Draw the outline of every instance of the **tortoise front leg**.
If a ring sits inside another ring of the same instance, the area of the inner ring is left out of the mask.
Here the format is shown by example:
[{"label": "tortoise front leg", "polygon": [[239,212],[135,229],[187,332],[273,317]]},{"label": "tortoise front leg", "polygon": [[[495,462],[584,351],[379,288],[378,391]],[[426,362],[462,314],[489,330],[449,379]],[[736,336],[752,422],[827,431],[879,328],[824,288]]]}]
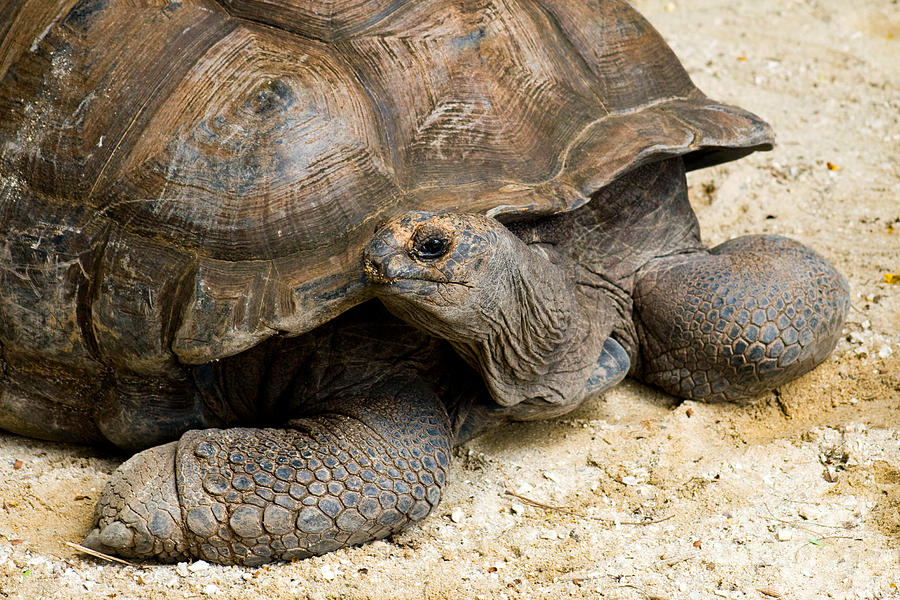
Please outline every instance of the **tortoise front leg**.
[{"label": "tortoise front leg", "polygon": [[344,399],[330,412],[289,422],[285,429],[214,429],[190,431],[177,442],[149,449],[134,456],[115,472],[100,497],[96,512],[96,525],[84,544],[102,551],[127,556],[173,561],[193,556],[217,563],[255,565],[270,561],[306,557],[384,537],[426,517],[439,504],[450,456],[449,416],[439,398],[423,384],[394,379],[363,396]]},{"label": "tortoise front leg", "polygon": [[775,235],[754,235],[731,240],[709,251],[653,259],[638,275],[634,295],[634,316],[640,349],[633,375],[674,395],[704,401],[732,400],[750,397],[800,376],[824,360],[836,344],[849,307],[849,290],[846,282],[828,262],[800,243]]}]

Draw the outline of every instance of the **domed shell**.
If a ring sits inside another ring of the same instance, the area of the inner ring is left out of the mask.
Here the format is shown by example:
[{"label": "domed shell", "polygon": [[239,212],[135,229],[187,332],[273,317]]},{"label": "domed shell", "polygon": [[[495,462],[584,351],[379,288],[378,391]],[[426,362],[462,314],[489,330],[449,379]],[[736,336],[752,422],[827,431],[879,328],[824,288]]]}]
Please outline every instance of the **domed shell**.
[{"label": "domed shell", "polygon": [[160,373],[176,362],[201,363],[240,352],[274,333],[300,334],[367,298],[360,251],[380,224],[408,209],[482,211],[503,220],[575,209],[622,172],[662,157],[685,154],[689,167],[727,160],[771,145],[769,126],[750,113],[711,101],[698,91],[657,31],[623,1],[570,0],[204,0],[119,2],[115,0],[8,0],[0,11],[0,225],[7,288],[0,291],[1,341],[27,351],[85,356],[138,373]]}]

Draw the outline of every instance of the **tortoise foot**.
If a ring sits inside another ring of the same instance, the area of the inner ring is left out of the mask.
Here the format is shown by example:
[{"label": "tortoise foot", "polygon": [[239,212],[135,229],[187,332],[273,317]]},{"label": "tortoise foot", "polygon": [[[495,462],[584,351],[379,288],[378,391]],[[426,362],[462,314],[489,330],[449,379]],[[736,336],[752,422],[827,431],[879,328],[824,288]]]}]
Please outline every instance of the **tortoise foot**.
[{"label": "tortoise foot", "polygon": [[171,562],[188,557],[188,545],[183,532],[182,513],[176,486],[175,467],[178,442],[174,442],[148,449],[133,456],[114,472],[101,494],[95,512],[96,527],[84,538],[83,545],[108,554],[139,558],[155,557],[162,561]]},{"label": "tortoise foot", "polygon": [[751,397],[800,376],[824,360],[836,344],[849,307],[849,286],[829,263],[802,244],[780,236],[756,235],[733,239],[705,253],[679,255],[653,260],[640,274],[635,290],[635,320],[640,346],[640,361],[635,373],[639,378],[680,397],[709,401],[734,400]]},{"label": "tortoise foot", "polygon": [[171,561],[191,556],[222,564],[258,565],[266,562],[308,557],[387,536],[425,518],[439,504],[450,455],[449,419],[442,403],[426,386],[397,381],[383,385],[375,395],[342,401],[339,410],[289,422],[287,429],[214,429],[189,431],[178,442],[144,451],[123,464],[106,486],[97,509],[97,525],[84,544],[107,553]]}]

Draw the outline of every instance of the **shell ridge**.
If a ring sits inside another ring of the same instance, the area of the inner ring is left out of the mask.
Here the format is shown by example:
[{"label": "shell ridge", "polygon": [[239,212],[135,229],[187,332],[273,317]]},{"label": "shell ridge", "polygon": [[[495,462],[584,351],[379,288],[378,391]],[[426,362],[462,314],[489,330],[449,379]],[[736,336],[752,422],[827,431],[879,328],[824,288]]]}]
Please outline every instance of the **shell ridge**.
[{"label": "shell ridge", "polygon": [[[506,178],[498,178],[492,181],[510,186],[520,186],[535,187],[552,184],[560,179],[565,173],[568,161],[573,148],[589,135],[590,130],[607,120],[639,113],[668,103],[689,100],[689,98],[676,97],[658,99],[644,104],[633,109],[611,112],[587,123],[568,143],[559,154],[557,171],[551,175],[540,180],[530,181],[517,180]],[[435,189],[445,189],[445,186],[435,185],[422,185],[410,189],[409,193],[417,193]],[[713,108],[714,104],[708,107]]]}]

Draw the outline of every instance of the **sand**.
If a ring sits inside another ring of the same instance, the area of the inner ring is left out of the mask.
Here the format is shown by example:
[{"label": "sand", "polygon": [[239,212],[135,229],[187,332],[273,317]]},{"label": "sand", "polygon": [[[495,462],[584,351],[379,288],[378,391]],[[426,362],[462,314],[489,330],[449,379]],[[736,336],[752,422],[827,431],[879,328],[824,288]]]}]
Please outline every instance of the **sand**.
[{"label": "sand", "polygon": [[361,598],[673,598],[900,598],[900,285],[886,283],[885,273],[900,273],[900,9],[895,0],[848,3],[835,0],[757,0],[753,2],[639,0],[634,4],[664,33],[700,88],[712,97],[748,108],[771,122],[779,139],[777,150],[690,175],[691,194],[707,243],[715,244],[740,234],[770,232],[788,235],[814,247],[846,274],[852,286],[852,310],[834,355],[811,374],[743,406],[681,402],[630,380],[560,420],[512,426],[471,442],[458,450],[444,502],[425,523],[391,539],[304,561],[252,569],[194,564],[131,567],[90,559],[66,545],[88,531],[98,491],[123,457],[0,434],[0,472],[3,482],[0,516],[0,598]]}]

